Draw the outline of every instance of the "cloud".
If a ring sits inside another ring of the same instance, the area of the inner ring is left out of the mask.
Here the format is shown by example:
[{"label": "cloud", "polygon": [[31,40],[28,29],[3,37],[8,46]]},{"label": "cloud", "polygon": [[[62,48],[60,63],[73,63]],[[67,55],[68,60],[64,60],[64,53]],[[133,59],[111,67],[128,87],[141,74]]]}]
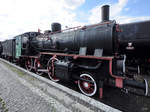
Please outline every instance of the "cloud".
[{"label": "cloud", "polygon": [[[110,19],[112,20],[116,20],[118,24],[119,23],[127,23],[139,21],[146,20],[150,19],[150,17],[146,16],[142,16],[134,17],[122,15],[122,11],[125,10],[125,11],[129,11],[129,8],[126,8],[126,6],[128,2],[128,0],[118,0],[118,2],[113,4],[109,4],[110,6]],[[101,8],[102,4],[101,6],[97,6],[90,10],[91,15],[89,17],[89,23],[97,23],[101,21]],[[105,4],[107,4],[106,2]]]},{"label": "cloud", "polygon": [[110,12],[111,15],[109,16],[113,17],[116,16],[121,13],[121,12],[126,5],[128,1],[129,0],[118,0],[118,2],[112,5],[110,8],[111,14]]},{"label": "cloud", "polygon": [[138,22],[139,21],[150,20],[150,17],[146,16],[133,17],[127,16],[118,16],[116,19],[117,22],[122,24],[125,23]]},{"label": "cloud", "polygon": [[27,31],[37,31],[38,27],[39,28],[43,30],[46,30],[51,28],[51,23],[54,22],[59,22],[63,24],[63,26],[76,26],[82,24],[84,24],[83,23],[76,21],[76,14],[75,9],[81,5],[86,1],[84,0],[39,0],[4,0],[0,2],[0,31],[4,33],[0,34],[0,40],[3,40],[7,38],[11,38],[14,36]]},{"label": "cloud", "polygon": [[[57,22],[62,23],[63,28],[66,26],[70,27],[82,25],[86,25],[79,19],[77,19],[77,14],[76,9],[86,2],[84,1],[86,0],[1,0],[0,3],[0,41],[9,38],[11,38],[16,35],[23,33],[27,31],[36,31],[39,27],[42,31],[46,30],[51,29],[51,23],[53,22]],[[150,17],[145,16],[133,17],[125,15],[122,14],[123,11],[129,11],[130,9],[131,8],[127,7],[128,0],[118,0],[117,2],[112,4],[104,2],[106,3],[103,4],[109,4],[110,6],[110,18],[111,20],[115,19],[118,23],[126,23],[138,21],[142,20],[146,20],[150,19]],[[84,21],[89,21],[85,24],[90,24],[97,23],[101,21],[101,6],[97,6],[90,10],[91,11],[86,14]],[[135,2],[138,0],[134,0]]]},{"label": "cloud", "polygon": [[65,3],[65,7],[70,9],[74,9],[79,6],[85,2],[85,0],[63,0]]}]

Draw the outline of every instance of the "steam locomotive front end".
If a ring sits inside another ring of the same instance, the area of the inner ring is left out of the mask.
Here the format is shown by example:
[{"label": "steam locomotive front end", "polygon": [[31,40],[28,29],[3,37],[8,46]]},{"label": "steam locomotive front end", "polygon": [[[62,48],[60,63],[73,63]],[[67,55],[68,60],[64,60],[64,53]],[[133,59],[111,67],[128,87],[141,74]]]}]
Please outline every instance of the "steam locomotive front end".
[{"label": "steam locomotive front end", "polygon": [[[112,26],[112,30],[109,30],[109,32],[112,32],[111,36],[109,36],[110,41],[111,39],[112,44],[107,43],[106,46],[112,50],[112,55],[114,55],[114,59],[112,61],[112,74],[114,74],[115,80],[115,86],[117,86],[120,88],[135,88],[139,89],[144,90],[144,95],[147,95],[148,93],[148,83],[146,79],[139,79],[144,81],[141,81],[135,79],[136,75],[139,74],[141,69],[140,69],[139,65],[144,60],[148,58],[149,60],[150,56],[150,53],[145,51],[149,51],[147,50],[150,49],[150,30],[149,32],[150,26],[150,21],[137,22],[133,23],[125,24],[117,24],[114,20],[114,24]],[[109,7],[110,6],[106,5],[102,7],[102,23],[107,24],[107,28],[110,24],[107,23],[113,22],[109,20]],[[133,72],[129,72],[133,69],[134,69],[134,74]],[[105,40],[103,37],[103,42],[105,42]],[[118,78],[121,77],[123,78]]]}]

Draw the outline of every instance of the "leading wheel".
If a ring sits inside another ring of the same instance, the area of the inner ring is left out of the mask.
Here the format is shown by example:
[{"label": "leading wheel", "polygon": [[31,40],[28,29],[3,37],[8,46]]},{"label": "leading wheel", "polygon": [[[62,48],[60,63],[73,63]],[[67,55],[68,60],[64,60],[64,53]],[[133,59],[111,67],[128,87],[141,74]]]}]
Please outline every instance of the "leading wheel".
[{"label": "leading wheel", "polygon": [[84,74],[83,72],[80,76],[80,78],[84,79],[83,80],[79,80],[78,82],[78,86],[81,92],[86,95],[88,96],[92,96],[95,95],[95,94],[97,90],[97,86],[96,82],[94,78],[90,73],[86,72]]},{"label": "leading wheel", "polygon": [[47,66],[48,74],[49,77],[52,81],[57,82],[60,80],[57,78],[56,79],[55,73],[54,62],[59,60],[56,58],[51,58],[48,62]]}]

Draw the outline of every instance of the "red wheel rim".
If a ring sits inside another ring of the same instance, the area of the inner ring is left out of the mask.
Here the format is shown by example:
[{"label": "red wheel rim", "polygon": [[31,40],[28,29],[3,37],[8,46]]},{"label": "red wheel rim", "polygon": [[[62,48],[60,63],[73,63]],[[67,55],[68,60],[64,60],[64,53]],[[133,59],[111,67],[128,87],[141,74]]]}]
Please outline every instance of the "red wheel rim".
[{"label": "red wheel rim", "polygon": [[48,75],[51,80],[55,82],[58,82],[60,80],[57,78],[56,77],[54,73],[55,68],[54,67],[54,61],[55,61],[59,60],[56,58],[52,59],[54,58],[51,58],[48,63],[47,67],[48,71]]},{"label": "red wheel rim", "polygon": [[83,94],[87,95],[88,96],[92,96],[96,93],[97,89],[97,86],[95,81],[93,77],[88,74],[81,74],[80,77],[86,80],[89,80],[91,82],[79,80],[78,83],[79,88]]}]

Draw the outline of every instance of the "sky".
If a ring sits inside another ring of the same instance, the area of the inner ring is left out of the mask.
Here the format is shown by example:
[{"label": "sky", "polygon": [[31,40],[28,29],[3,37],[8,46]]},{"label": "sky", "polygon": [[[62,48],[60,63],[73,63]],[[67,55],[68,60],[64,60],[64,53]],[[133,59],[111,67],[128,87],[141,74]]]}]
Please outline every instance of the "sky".
[{"label": "sky", "polygon": [[115,20],[120,24],[133,22],[136,21],[150,20],[150,0],[0,0],[0,41],[1,41],[12,38],[15,36],[25,32],[32,31],[38,31],[39,28],[42,31],[51,29],[51,23],[56,22],[62,23],[62,27],[64,30],[65,26],[70,27],[81,26],[98,23],[101,22],[101,6],[105,4],[111,5],[110,6],[110,18],[111,20]]}]

